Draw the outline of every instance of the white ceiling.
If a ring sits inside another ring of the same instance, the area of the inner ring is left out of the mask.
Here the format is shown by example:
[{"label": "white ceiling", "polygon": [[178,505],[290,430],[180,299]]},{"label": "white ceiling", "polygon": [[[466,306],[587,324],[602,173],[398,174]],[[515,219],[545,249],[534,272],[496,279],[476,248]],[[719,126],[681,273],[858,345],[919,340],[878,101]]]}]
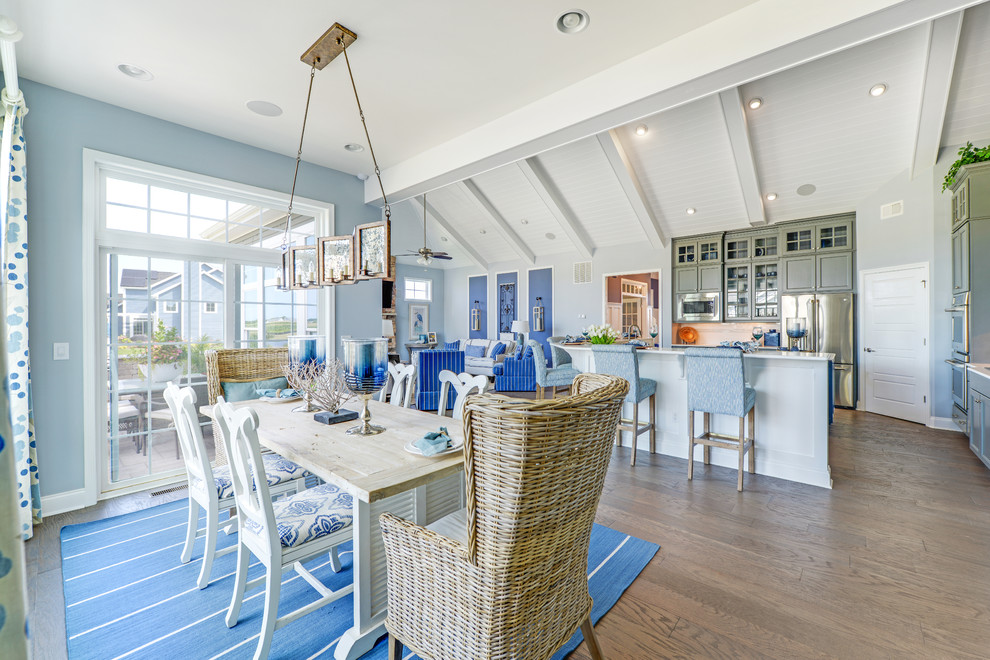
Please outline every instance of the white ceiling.
[{"label": "white ceiling", "polygon": [[[575,250],[588,254],[599,248],[749,226],[755,215],[770,222],[852,210],[860,199],[912,164],[920,134],[931,133],[945,146],[990,138],[990,4],[967,8],[956,46],[951,13],[978,0],[830,0],[828,8],[789,0],[697,0],[691,3],[593,0],[577,4],[592,17],[587,31],[565,37],[554,30],[554,19],[572,4],[507,0],[496,5],[445,0],[366,3],[302,0],[277,13],[263,0],[152,3],[121,0],[0,0],[0,12],[14,20],[25,34],[16,51],[21,77],[287,155],[295,155],[309,71],[298,56],[336,20],[360,35],[348,52],[394,212],[393,252],[419,248],[422,241],[422,206],[412,197],[428,190],[428,244],[455,257],[441,267],[495,263]],[[316,75],[304,159],[353,174],[371,172],[370,154],[344,152],[343,143],[364,142],[342,57]],[[248,100],[273,101],[286,111],[280,117],[264,118],[245,109]],[[155,74],[151,82],[134,81],[116,71],[120,63],[140,65]],[[931,53],[951,53],[952,70],[926,65]],[[941,75],[952,82],[939,106],[932,80]],[[890,91],[876,99],[866,92],[873,83],[886,82]],[[765,100],[759,111],[737,107],[755,95]],[[797,196],[797,186],[810,183],[818,188],[812,196]],[[932,114],[932,95],[940,122],[918,119]],[[775,202],[760,202],[766,191],[780,195]],[[645,137],[632,132],[639,123],[650,127]],[[949,29],[931,31],[935,17]]]}]

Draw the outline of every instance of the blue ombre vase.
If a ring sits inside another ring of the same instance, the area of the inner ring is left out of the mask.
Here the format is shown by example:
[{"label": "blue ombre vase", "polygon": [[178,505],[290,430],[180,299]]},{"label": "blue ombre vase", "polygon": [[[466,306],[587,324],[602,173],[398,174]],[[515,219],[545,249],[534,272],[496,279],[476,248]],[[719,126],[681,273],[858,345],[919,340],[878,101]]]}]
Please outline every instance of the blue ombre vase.
[{"label": "blue ombre vase", "polygon": [[[288,356],[290,367],[294,365],[307,365],[314,364],[320,367],[319,372],[321,373],[326,360],[326,336],[320,335],[292,335],[287,338]],[[320,409],[312,405],[311,391],[303,391],[304,405],[294,408],[292,412],[315,412]]]},{"label": "blue ombre vase", "polygon": [[359,418],[362,423],[347,430],[347,434],[371,435],[381,433],[386,427],[370,425],[371,414],[368,408],[368,402],[372,395],[382,389],[386,384],[388,373],[388,342],[386,338],[374,338],[372,339],[342,339],[344,380],[348,387],[363,400],[363,408]]}]

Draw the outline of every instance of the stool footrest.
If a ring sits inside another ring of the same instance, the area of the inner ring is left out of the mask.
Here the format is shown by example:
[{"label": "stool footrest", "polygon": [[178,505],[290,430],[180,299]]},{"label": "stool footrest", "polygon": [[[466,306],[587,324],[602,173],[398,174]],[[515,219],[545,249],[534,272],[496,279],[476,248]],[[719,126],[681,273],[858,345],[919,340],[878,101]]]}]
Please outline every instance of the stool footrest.
[{"label": "stool footrest", "polygon": [[753,442],[749,439],[741,439],[735,436],[710,432],[694,438],[694,442],[697,444],[729,449],[738,449],[741,443],[744,448],[752,446]]}]

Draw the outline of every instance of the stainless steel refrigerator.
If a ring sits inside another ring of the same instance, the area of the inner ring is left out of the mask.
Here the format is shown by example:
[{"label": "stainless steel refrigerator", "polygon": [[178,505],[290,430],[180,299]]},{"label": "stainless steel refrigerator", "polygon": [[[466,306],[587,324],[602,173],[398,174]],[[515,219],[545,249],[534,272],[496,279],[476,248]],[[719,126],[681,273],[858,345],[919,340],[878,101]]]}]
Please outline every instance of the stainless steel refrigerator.
[{"label": "stainless steel refrigerator", "polygon": [[850,293],[781,295],[781,316],[780,331],[782,346],[790,346],[789,339],[786,334],[787,318],[806,318],[808,331],[806,336],[797,343],[799,350],[834,353],[833,372],[834,404],[841,407],[855,407],[857,382],[856,355],[854,347],[854,295]]}]

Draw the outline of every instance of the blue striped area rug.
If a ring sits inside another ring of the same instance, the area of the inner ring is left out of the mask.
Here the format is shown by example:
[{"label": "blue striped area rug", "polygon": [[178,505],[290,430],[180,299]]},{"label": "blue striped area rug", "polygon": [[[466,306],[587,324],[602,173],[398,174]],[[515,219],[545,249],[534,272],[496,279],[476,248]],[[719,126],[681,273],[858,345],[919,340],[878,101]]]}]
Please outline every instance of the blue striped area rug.
[{"label": "blue striped area rug", "polygon": [[[75,659],[175,658],[179,659],[252,658],[261,624],[264,590],[259,588],[246,594],[238,625],[228,629],[224,621],[233,586],[236,552],[215,559],[210,585],[200,591],[196,586],[204,540],[198,540],[190,564],[178,563],[184,537],[187,504],[186,499],[121,516],[61,528],[61,545],[68,657]],[[589,588],[594,601],[593,621],[605,614],[656,553],[659,546],[596,524],[592,532],[589,557]],[[275,631],[270,658],[295,659],[331,658],[341,634],[352,625],[353,597],[349,596]],[[306,563],[315,576],[336,590],[352,581],[350,544],[341,547],[342,572],[333,574],[326,556]],[[292,571],[283,577],[279,612],[286,613],[316,598],[316,593]],[[563,658],[583,641],[579,629],[554,658]],[[385,660],[387,653],[384,637],[364,658]],[[233,546],[237,535],[221,535],[217,547]],[[263,567],[254,559],[248,578],[263,574]]]}]

